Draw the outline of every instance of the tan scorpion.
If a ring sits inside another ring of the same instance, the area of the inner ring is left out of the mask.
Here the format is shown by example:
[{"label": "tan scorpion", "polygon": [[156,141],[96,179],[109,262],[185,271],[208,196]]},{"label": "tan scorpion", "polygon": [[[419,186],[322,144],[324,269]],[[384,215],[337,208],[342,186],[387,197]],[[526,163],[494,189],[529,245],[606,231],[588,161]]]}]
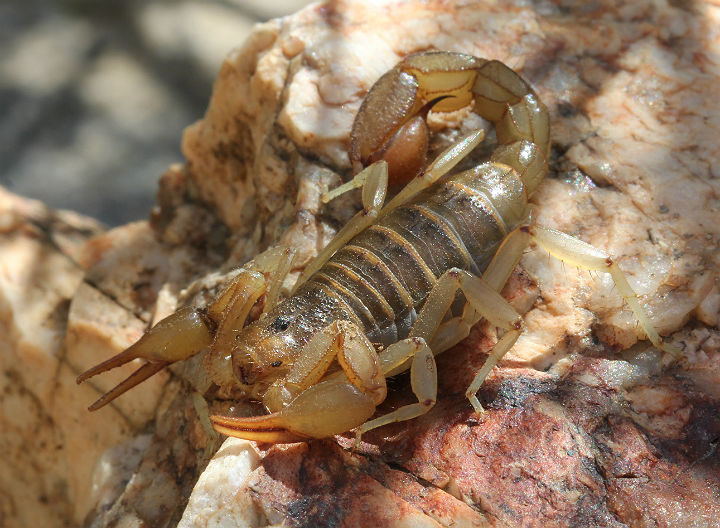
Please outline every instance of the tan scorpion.
[{"label": "tan scorpion", "polygon": [[[677,357],[678,351],[662,341],[637,300],[622,271],[607,253],[565,233],[532,224],[528,198],[548,173],[549,113],[532,88],[504,63],[452,52],[429,52],[409,56],[375,82],[358,112],[351,134],[351,161],[365,167],[354,179],[324,196],[326,201],[353,187],[362,187],[362,209],[304,271],[290,297],[278,304],[281,283],[291,266],[293,251],[281,248],[270,249],[259,260],[264,268],[244,270],[206,309],[184,307],[158,323],[130,348],[78,376],[78,382],[140,357],[148,362],[92,405],[91,411],[99,408],[169,364],[208,350],[205,365],[210,379],[220,387],[262,401],[269,415],[250,417],[210,416],[216,430],[229,436],[278,443],[325,437],[355,429],[356,438],[371,429],[426,414],[436,402],[437,380],[434,356],[458,343],[482,317],[505,331],[465,394],[476,411],[484,411],[476,395],[485,377],[522,334],[523,320],[499,293],[531,240],[553,256],[584,269],[608,272],[654,346]],[[483,139],[482,131],[473,132],[449,148],[423,170],[428,144],[427,112],[453,112],[472,104],[475,112],[496,126],[498,145],[488,161],[452,176],[447,173]],[[416,402],[371,419],[386,396],[386,378],[409,369]],[[243,328],[252,306],[266,293],[264,315]],[[389,174],[391,182],[411,180],[384,206]],[[461,314],[451,313],[459,289],[466,300]]]}]

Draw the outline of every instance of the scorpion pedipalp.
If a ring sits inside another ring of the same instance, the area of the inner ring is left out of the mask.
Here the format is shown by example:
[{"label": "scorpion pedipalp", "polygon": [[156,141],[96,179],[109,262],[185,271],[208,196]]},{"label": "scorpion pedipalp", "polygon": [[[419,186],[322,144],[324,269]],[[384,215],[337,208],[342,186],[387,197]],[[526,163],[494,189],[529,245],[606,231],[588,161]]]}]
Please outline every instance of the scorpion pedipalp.
[{"label": "scorpion pedipalp", "polygon": [[301,441],[314,437],[325,437],[341,433],[352,428],[370,418],[375,411],[376,404],[374,400],[351,383],[339,381],[323,381],[300,393],[294,400],[281,410],[267,415],[243,418],[220,416],[210,416],[211,420],[216,430],[224,435],[265,442],[282,443]]},{"label": "scorpion pedipalp", "polygon": [[149,330],[135,343],[129,348],[79,375],[76,380],[78,384],[96,375],[123,365],[137,359],[144,358],[148,361],[134,373],[91,405],[88,410],[98,410],[138,384],[161,370],[170,363],[189,358],[212,343],[213,334],[202,311],[185,306],[161,321]]},{"label": "scorpion pedipalp", "polygon": [[[179,309],[153,326],[135,343],[127,349],[80,374],[75,381],[79,384],[99,374],[124,365],[136,359],[144,359],[148,361],[122,382],[101,397],[88,408],[92,411],[98,410],[135,386],[158,372],[171,363],[187,359],[216,343],[224,347],[232,343],[235,333],[233,326],[240,318],[243,325],[251,307],[264,291],[267,285],[262,275],[256,272],[249,271],[239,274],[222,293],[205,309],[185,307]],[[215,378],[221,377],[220,372],[215,372]],[[226,372],[224,377],[226,381],[230,377]]]}]

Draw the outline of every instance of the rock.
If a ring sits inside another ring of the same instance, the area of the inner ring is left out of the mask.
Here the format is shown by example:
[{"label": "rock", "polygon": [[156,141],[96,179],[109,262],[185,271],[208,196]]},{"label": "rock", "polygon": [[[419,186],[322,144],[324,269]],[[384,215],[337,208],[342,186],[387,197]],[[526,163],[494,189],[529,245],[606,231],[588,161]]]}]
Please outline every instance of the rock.
[{"label": "rock", "polygon": [[[708,115],[707,94],[718,92],[714,82],[716,40],[698,40],[707,21],[667,5],[657,11],[647,2],[616,11],[611,3],[597,4],[595,15],[545,5],[546,13],[527,7],[385,3],[371,7],[361,3],[343,2],[306,9],[293,17],[258,28],[246,46],[223,65],[206,118],[186,131],[184,147],[192,180],[203,199],[216,204],[221,218],[236,232],[250,232],[248,208],[260,217],[264,230],[258,237],[270,243],[278,239],[278,224],[312,239],[326,230],[308,226],[307,208],[288,209],[285,205],[304,181],[294,158],[311,152],[321,163],[347,178],[347,139],[351,120],[367,88],[403,55],[428,48],[449,49],[503,60],[528,77],[552,112],[554,147],[551,175],[534,197],[538,221],[582,238],[615,254],[661,332],[675,332],[697,312],[703,321],[713,321],[717,276],[718,213],[712,168],[718,160],[718,148],[705,142],[718,120]],[[612,355],[645,338],[608,278],[575,271],[536,249],[526,255],[521,264],[539,288],[539,300],[526,315],[528,330],[484,389],[492,407],[484,418],[474,420],[462,395],[489,346],[482,329],[438,361],[442,396],[436,408],[423,418],[370,433],[361,455],[338,452],[326,443],[270,448],[243,486],[248,494],[218,491],[215,504],[254,497],[247,525],[357,525],[354,515],[379,503],[387,516],[364,522],[392,526],[464,520],[468,525],[569,526],[585,523],[600,526],[656,522],[669,526],[693,521],[709,526],[718,510],[711,497],[718,490],[717,463],[695,464],[712,456],[716,445],[686,431],[700,429],[707,438],[716,438],[718,423],[706,410],[717,404],[717,395],[706,390],[705,374],[718,380],[716,330],[709,330],[704,346],[695,331],[675,337],[687,354],[682,368],[661,375],[658,357],[638,343],[627,356]],[[420,491],[409,493],[366,467],[386,464],[406,470]],[[436,515],[438,497],[457,498],[474,507],[470,514]],[[191,501],[183,519],[186,525],[204,526]],[[523,281],[516,277],[503,293],[516,300]],[[220,198],[229,194],[244,196],[242,208]],[[669,37],[684,45],[673,52],[660,44]],[[670,381],[673,375],[692,380],[690,388]],[[386,406],[390,408],[413,400],[407,393]],[[617,469],[621,460],[635,460],[630,470]],[[237,115],[250,122],[248,130],[238,125]],[[527,370],[552,367],[548,375]],[[645,400],[656,402],[653,408],[638,405]],[[590,22],[603,12],[603,24]],[[414,498],[434,496],[425,504]],[[434,122],[442,135],[444,122]]]},{"label": "rock", "polygon": [[[477,324],[469,338],[438,358],[439,403],[423,417],[369,432],[353,452],[350,436],[275,447],[230,440],[211,458],[221,441],[202,426],[203,400],[192,395],[202,361],[195,358],[138,387],[97,414],[72,419],[96,429],[103,412],[120,425],[117,443],[133,454],[149,442],[124,490],[115,476],[83,502],[72,488],[65,496],[63,515],[92,525],[209,526],[354,526],[371,523],[380,526],[712,526],[720,513],[717,448],[720,335],[717,330],[718,208],[717,83],[718,36],[707,29],[720,12],[709,4],[696,10],[642,1],[620,6],[608,1],[586,6],[381,2],[344,1],[310,6],[293,16],[263,24],[223,63],[205,118],[187,129],[182,143],[188,163],[167,170],[151,223],[125,226],[86,243],[79,255],[87,276],[72,301],[65,344],[75,374],[122,348],[149,325],[182,303],[205,304],[233,269],[278,241],[299,248],[293,278],[358,207],[356,194],[322,206],[319,193],[351,176],[347,150],[350,125],[366,91],[380,75],[408,53],[436,48],[501,59],[530,81],[550,110],[553,139],[550,175],[533,196],[537,221],[581,238],[614,254],[658,329],[684,350],[681,363],[669,366],[649,344],[607,277],[575,271],[535,248],[527,253],[503,293],[525,316],[527,331],[480,389],[487,413],[474,415],[463,393],[497,338],[488,324]],[[434,152],[477,125],[478,119],[463,113],[432,118]],[[412,401],[406,376],[398,376],[380,413]],[[112,442],[86,433],[88,459],[94,459]],[[247,401],[232,404],[241,415],[263,412]],[[228,412],[230,404],[207,395],[212,412]],[[153,438],[136,436],[154,414]],[[56,472],[79,483],[90,471]],[[109,376],[98,381],[98,394],[114,383]],[[84,388],[74,398],[92,401]],[[128,456],[118,470],[127,476]]]},{"label": "rock", "polygon": [[2,376],[0,383],[0,447],[3,453],[3,470],[0,475],[0,523],[4,526],[51,526],[70,525],[77,521],[75,509],[87,509],[86,498],[90,492],[90,478],[94,462],[104,450],[131,438],[134,431],[127,423],[106,421],[83,421],[87,416],[73,380],[75,376],[64,343],[71,298],[83,280],[83,270],[79,263],[83,242],[103,230],[96,222],[70,212],[53,212],[39,202],[23,199],[0,189],[0,334],[0,361]]}]

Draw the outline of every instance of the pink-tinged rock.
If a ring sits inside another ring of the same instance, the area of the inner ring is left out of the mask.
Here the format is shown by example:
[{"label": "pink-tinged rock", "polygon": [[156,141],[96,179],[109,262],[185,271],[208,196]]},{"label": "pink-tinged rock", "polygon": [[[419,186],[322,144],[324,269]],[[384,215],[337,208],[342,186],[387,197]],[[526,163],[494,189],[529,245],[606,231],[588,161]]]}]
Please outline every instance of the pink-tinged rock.
[{"label": "pink-tinged rock", "polygon": [[[476,416],[463,393],[498,336],[490,326],[480,322],[465,341],[438,358],[439,403],[423,417],[369,432],[354,452],[350,436],[278,447],[230,441],[208,462],[222,442],[202,427],[203,402],[191,389],[202,374],[196,359],[119,399],[107,412],[130,416],[116,436],[131,454],[146,448],[134,470],[106,455],[130,481],[125,488],[109,479],[90,500],[66,493],[63,514],[70,518],[85,510],[92,525],[283,526],[712,526],[720,516],[719,418],[718,279],[720,224],[718,209],[720,36],[715,29],[720,11],[713,3],[677,4],[602,2],[569,6],[565,3],[363,2],[358,0],[315,4],[293,16],[263,24],[223,63],[205,118],[187,129],[182,143],[188,163],[170,168],[163,177],[151,232],[145,224],[126,226],[86,244],[81,253],[88,279],[72,300],[70,330],[66,340],[81,369],[112,354],[152,322],[183,303],[206,304],[229,271],[278,241],[299,249],[292,280],[358,207],[357,192],[323,206],[320,193],[350,176],[348,137],[354,115],[371,84],[406,54],[432,49],[457,51],[504,61],[530,81],[550,110],[553,140],[549,176],[532,197],[538,222],[567,232],[608,251],[626,272],[655,326],[683,351],[683,361],[671,365],[652,348],[607,276],[576,271],[532,247],[502,293],[525,315],[526,332],[479,391],[487,412]],[[431,118],[434,152],[481,122],[466,112]],[[406,376],[396,377],[379,414],[413,401]],[[222,401],[206,393],[212,412],[262,413],[248,401]],[[111,427],[85,435],[89,454],[108,448]],[[29,373],[47,393],[50,367],[41,365]],[[137,426],[153,416],[152,438],[133,436]],[[97,418],[70,413],[75,421],[94,431]],[[81,488],[82,470],[63,468]],[[96,311],[101,296],[120,306]],[[90,387],[74,393],[88,404]],[[489,152],[488,147],[472,155],[479,160]]]}]

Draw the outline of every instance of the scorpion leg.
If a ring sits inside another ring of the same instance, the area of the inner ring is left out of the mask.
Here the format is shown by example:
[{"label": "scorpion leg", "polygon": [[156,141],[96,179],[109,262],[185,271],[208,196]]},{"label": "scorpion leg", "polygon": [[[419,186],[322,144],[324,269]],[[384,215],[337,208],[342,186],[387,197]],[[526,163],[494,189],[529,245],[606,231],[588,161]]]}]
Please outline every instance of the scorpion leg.
[{"label": "scorpion leg", "polygon": [[383,208],[381,216],[385,215],[395,208],[405,203],[418,193],[434,184],[437,180],[446,174],[451,170],[475,148],[484,138],[484,131],[480,129],[467,135],[449,147],[444,151],[429,165],[425,171],[412,180]]},{"label": "scorpion leg", "polygon": [[243,327],[252,307],[258,299],[267,289],[267,283],[264,276],[260,273],[255,271],[245,271],[236,276],[227,287],[207,308],[207,314],[210,320],[217,323],[212,342],[213,348],[219,350],[231,350],[234,345],[235,334]]},{"label": "scorpion leg", "polygon": [[485,364],[468,389],[466,395],[477,412],[483,412],[482,407],[475,394],[487,373],[513,345],[520,335],[523,327],[522,318],[498,292],[494,286],[487,283],[484,279],[464,270],[453,268],[444,273],[437,281],[420,312],[411,332],[411,337],[421,337],[428,341],[434,336],[445,314],[454,300],[457,291],[461,290],[472,307],[480,316],[485,318],[492,324],[507,331],[502,338],[497,342]]},{"label": "scorpion leg", "polygon": [[[523,253],[530,243],[530,236],[523,228],[515,228],[504,240],[482,276],[483,280],[498,293],[503,287],[518,264]],[[472,327],[479,322],[482,317],[473,307],[470,303],[466,303],[462,316],[453,318],[441,324],[434,335],[430,345],[436,355],[450,348],[468,336]]]},{"label": "scorpion leg", "polygon": [[263,270],[270,272],[271,274],[266,291],[266,296],[263,311],[263,316],[275,307],[279,300],[283,283],[291,268],[296,253],[295,249],[290,248],[283,246],[277,246],[266,251],[255,258],[255,267],[262,271]]},{"label": "scorpion leg", "polygon": [[[489,287],[496,291],[500,290],[517,264],[524,250],[528,246],[531,239],[555,257],[585,269],[603,271],[610,273],[619,291],[634,313],[654,346],[676,357],[681,353],[671,345],[662,341],[638,301],[625,276],[619,268],[605,252],[567,234],[539,226],[521,226],[508,235],[482,277]],[[461,318],[451,320],[441,326],[436,333],[431,343],[437,354],[465,338],[470,328],[483,316],[469,297],[469,302]],[[475,376],[467,391],[467,395],[477,412],[482,412],[482,407],[475,395],[487,376],[512,346],[519,336],[519,332],[511,331],[505,334],[494,347],[485,363]]]},{"label": "scorpion leg", "polygon": [[430,186],[451,170],[481,142],[484,137],[484,131],[478,130],[469,134],[448,148],[434,160],[424,172],[409,183],[387,204],[383,208],[388,182],[387,163],[383,161],[377,162],[365,169],[348,182],[323,194],[322,201],[327,202],[344,193],[356,188],[362,188],[362,200],[364,208],[343,227],[323,250],[305,269],[292,290],[295,291],[315,272],[329,260],[337,250],[344,246],[349,240],[390,211],[408,201],[416,194]]},{"label": "scorpion leg", "polygon": [[361,435],[368,431],[391,423],[409,420],[426,413],[433,407],[436,401],[437,389],[437,378],[436,367],[433,352],[423,338],[415,337],[402,340],[391,345],[379,355],[384,374],[400,367],[411,359],[410,375],[412,391],[418,399],[417,403],[405,405],[387,414],[366,422],[356,428],[356,444],[359,443]]},{"label": "scorpion leg", "polygon": [[610,274],[615,285],[625,301],[635,315],[648,338],[656,348],[670,354],[676,359],[681,358],[681,351],[675,347],[663,341],[649,319],[628,282],[624,274],[608,253],[566,233],[539,226],[530,226],[524,228],[536,243],[554,257],[584,269],[606,272]]},{"label": "scorpion leg", "polygon": [[295,285],[293,292],[306,281],[308,277],[323,266],[339,248],[343,246],[352,238],[368,226],[376,222],[382,208],[386,195],[388,182],[387,163],[381,161],[369,166],[356,176],[354,181],[360,182],[355,186],[362,186],[362,199],[363,209],[356,214],[335,236],[325,248],[308,264]]},{"label": "scorpion leg", "polygon": [[[234,417],[212,416],[211,419],[217,431],[227,435],[251,440],[280,443],[297,441],[312,437],[321,438],[344,432],[364,422],[374,413],[376,405],[385,399],[386,391],[385,379],[377,353],[362,331],[355,324],[345,321],[336,321],[315,335],[307,344],[287,375],[271,386],[263,397],[265,405],[271,410],[279,409],[267,415],[251,417]],[[321,380],[334,360],[336,359],[342,370]]]},{"label": "scorpion leg", "polygon": [[[424,171],[404,186],[382,209],[380,216],[384,216],[393,209],[407,202],[418,193],[434,184],[437,180],[449,172],[477,146],[484,138],[485,134],[483,130],[479,129],[468,134],[443,151]],[[366,169],[358,174],[351,180],[323,194],[322,201],[326,203],[348,191],[365,186],[368,179]]]}]

